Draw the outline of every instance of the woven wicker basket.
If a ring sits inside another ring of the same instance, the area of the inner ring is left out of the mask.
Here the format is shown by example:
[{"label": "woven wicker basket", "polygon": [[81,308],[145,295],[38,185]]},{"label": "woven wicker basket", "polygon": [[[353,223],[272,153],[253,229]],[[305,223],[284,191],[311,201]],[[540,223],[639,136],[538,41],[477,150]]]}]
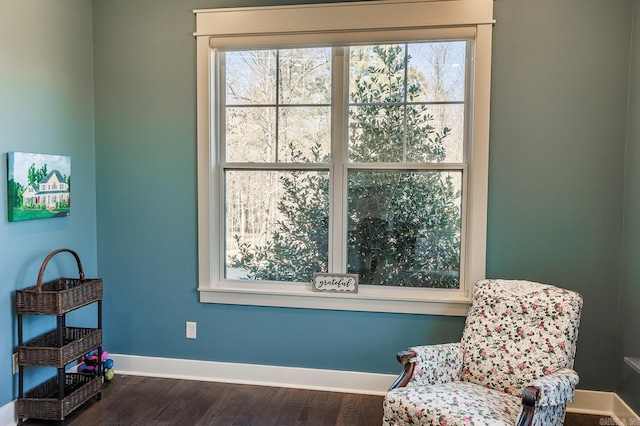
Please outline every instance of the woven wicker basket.
[{"label": "woven wicker basket", "polygon": [[[85,278],[80,258],[75,251],[64,248],[53,251],[46,257],[41,266],[36,285],[31,287],[16,291],[16,306],[18,314],[31,314],[60,315],[102,299],[103,283],[101,278]],[[79,272],[79,278],[60,278],[44,283],[42,281],[46,266],[53,256],[62,252],[70,252],[75,258]]]},{"label": "woven wicker basket", "polygon": [[18,348],[18,364],[24,366],[52,366],[60,368],[73,361],[102,344],[102,330],[93,328],[83,328],[65,327],[61,330],[63,346],[58,346],[58,330],[54,330],[38,337],[28,342],[24,345]]},{"label": "woven wicker basket", "polygon": [[76,374],[65,374],[64,399],[58,399],[58,377],[48,380],[26,394],[24,398],[18,398],[16,401],[16,414],[18,418],[35,418],[49,420],[62,420],[75,409],[100,392],[102,380],[100,376],[95,376]]}]

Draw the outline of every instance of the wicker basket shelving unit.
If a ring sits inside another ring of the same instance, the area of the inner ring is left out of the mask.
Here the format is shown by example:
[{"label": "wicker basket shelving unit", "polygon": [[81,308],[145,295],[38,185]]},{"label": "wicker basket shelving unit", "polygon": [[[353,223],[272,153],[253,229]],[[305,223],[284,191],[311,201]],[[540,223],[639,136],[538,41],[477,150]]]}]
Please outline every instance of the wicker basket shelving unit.
[{"label": "wicker basket shelving unit", "polygon": [[[18,317],[18,338],[19,394],[16,404],[16,413],[20,426],[26,418],[33,418],[58,421],[61,425],[70,413],[94,396],[101,400],[101,376],[69,373],[65,371],[66,366],[91,350],[96,349],[100,352],[102,344],[102,280],[98,278],[85,278],[80,258],[75,251],[64,248],[53,251],[45,258],[40,269],[36,285],[16,291],[16,309]],[[60,278],[47,282],[42,282],[46,266],[56,254],[66,252],[73,254],[78,267],[79,278]],[[56,328],[27,342],[23,342],[23,315],[55,315],[57,320]],[[97,303],[97,328],[67,327],[66,320],[67,313],[93,303]],[[57,368],[57,376],[24,393],[24,367],[48,366]]]}]

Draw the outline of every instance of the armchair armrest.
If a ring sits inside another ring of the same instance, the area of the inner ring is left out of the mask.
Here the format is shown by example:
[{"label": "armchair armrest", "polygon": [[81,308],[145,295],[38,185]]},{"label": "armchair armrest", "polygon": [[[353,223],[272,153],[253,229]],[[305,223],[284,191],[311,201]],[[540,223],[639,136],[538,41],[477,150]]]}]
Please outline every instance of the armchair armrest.
[{"label": "armchair armrest", "polygon": [[569,403],[572,400],[575,393],[575,388],[579,380],[578,374],[573,369],[562,369],[555,372],[532,381],[529,385],[539,389],[539,395],[535,403],[536,407],[541,406],[550,406]]},{"label": "armchair armrest", "polygon": [[567,404],[572,400],[575,393],[575,387],[580,379],[578,375],[573,369],[562,369],[555,372],[532,381],[522,392],[522,411],[518,421],[517,426],[524,426],[532,423],[536,408]]},{"label": "armchair armrest", "polygon": [[446,344],[412,347],[405,351],[402,351],[397,354],[397,359],[403,366],[403,371],[389,389],[408,386],[415,384],[434,384],[450,382],[459,379],[462,365],[462,354],[460,343],[450,343]]}]

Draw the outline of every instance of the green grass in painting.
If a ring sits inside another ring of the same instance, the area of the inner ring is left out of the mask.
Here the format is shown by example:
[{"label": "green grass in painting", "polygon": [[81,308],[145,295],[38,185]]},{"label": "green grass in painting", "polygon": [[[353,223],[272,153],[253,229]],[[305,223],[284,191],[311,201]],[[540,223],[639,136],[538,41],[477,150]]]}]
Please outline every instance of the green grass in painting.
[{"label": "green grass in painting", "polygon": [[20,221],[51,218],[57,216],[65,216],[69,214],[69,208],[56,211],[43,210],[39,209],[29,209],[25,210],[21,209],[13,209],[9,214],[9,221],[15,222]]}]

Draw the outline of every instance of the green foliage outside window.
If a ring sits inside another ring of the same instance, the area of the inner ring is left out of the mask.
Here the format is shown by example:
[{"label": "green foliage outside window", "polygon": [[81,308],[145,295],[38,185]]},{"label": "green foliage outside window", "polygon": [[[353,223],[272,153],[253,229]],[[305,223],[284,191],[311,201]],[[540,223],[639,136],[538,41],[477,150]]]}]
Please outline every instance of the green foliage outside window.
[{"label": "green foliage outside window", "polygon": [[[411,163],[440,163],[446,160],[446,140],[451,131],[447,126],[437,130],[428,105],[418,102],[424,91],[424,77],[409,67],[406,44],[351,49],[354,54],[370,66],[354,71],[350,90],[348,159],[352,164],[381,163],[406,163],[408,167],[395,169],[350,168],[347,178],[347,268],[349,273],[359,273],[361,284],[416,287],[459,288],[460,278],[461,195],[462,179],[460,170],[448,171],[410,167]],[[279,175],[283,193],[277,204],[280,217],[265,244],[251,244],[235,236],[239,250],[229,261],[228,266],[245,271],[247,279],[309,282],[314,272],[327,272],[329,244],[329,173],[294,171]],[[316,142],[308,155],[291,145],[287,148],[294,162],[319,163],[327,160]]]}]

